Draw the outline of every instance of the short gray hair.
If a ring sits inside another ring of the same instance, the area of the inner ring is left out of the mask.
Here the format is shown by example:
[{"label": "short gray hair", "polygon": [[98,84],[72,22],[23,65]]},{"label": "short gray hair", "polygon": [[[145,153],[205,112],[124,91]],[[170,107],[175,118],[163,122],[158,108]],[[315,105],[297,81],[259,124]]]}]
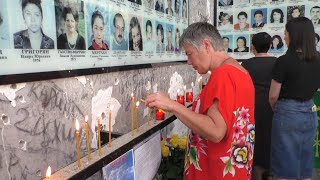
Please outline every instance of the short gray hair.
[{"label": "short gray hair", "polygon": [[220,33],[218,31],[212,24],[205,22],[197,22],[188,26],[184,33],[182,35],[179,42],[180,47],[184,47],[182,46],[186,43],[188,43],[194,46],[195,48],[200,49],[202,42],[204,39],[208,39],[212,46],[217,50],[223,51],[223,45]]}]

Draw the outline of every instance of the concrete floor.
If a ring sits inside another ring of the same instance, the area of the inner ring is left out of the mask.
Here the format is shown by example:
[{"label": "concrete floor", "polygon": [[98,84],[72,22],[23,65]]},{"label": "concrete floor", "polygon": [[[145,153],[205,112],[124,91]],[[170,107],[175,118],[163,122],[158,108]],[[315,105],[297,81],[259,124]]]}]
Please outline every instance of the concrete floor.
[{"label": "concrete floor", "polygon": [[314,169],[313,171],[313,175],[312,180],[320,180],[320,169]]}]

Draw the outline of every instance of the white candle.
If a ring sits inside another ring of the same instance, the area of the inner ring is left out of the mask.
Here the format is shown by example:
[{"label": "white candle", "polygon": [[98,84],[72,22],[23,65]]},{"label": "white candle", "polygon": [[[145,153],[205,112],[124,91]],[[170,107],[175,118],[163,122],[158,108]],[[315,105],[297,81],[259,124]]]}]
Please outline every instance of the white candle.
[{"label": "white candle", "polygon": [[193,82],[191,83],[192,93],[193,93],[194,82],[193,84]]}]

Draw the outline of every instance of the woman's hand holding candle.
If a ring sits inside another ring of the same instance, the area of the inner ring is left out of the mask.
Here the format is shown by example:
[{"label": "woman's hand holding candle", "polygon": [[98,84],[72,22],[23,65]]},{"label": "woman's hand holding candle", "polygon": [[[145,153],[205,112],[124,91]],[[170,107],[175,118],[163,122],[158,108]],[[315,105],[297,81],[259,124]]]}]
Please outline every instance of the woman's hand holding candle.
[{"label": "woman's hand holding candle", "polygon": [[156,107],[156,108],[160,108],[163,112],[164,111],[172,112],[175,106],[179,105],[180,104],[175,101],[171,100],[168,96],[169,95],[159,92],[149,95],[145,100],[145,105],[151,108]]}]

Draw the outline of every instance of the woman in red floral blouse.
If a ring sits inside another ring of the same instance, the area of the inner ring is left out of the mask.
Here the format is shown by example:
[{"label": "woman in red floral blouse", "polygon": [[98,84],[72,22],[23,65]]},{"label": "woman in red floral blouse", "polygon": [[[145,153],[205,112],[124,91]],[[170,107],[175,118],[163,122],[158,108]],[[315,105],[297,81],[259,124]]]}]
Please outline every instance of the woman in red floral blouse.
[{"label": "woman in red floral blouse", "polygon": [[157,107],[173,113],[190,129],[189,140],[187,147],[185,163],[185,180],[204,180],[237,179],[242,180],[247,179],[251,179],[251,173],[254,145],[255,130],[254,129],[254,87],[249,74],[238,62],[227,55],[223,49],[221,37],[215,27],[208,23],[204,22],[199,22],[190,25],[180,39],[180,47],[183,47],[188,57],[188,64],[190,65],[201,74],[205,74],[210,70],[212,73],[209,81],[199,96],[194,102],[192,110],[170,99],[164,93],[156,93],[147,97],[146,104],[150,107]]}]

